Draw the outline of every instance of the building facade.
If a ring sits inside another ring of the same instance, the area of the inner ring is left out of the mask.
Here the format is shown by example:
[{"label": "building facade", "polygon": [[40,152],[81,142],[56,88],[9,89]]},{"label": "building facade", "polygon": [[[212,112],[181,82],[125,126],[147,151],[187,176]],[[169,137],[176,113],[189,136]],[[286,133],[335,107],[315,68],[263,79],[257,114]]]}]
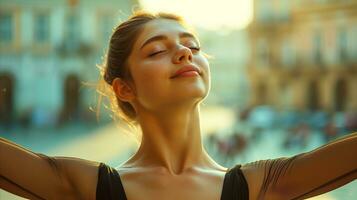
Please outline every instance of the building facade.
[{"label": "building facade", "polygon": [[260,0],[254,0],[254,18],[249,27],[251,50],[251,57],[247,69],[251,90],[250,104],[254,106],[264,104],[274,106],[279,109],[292,109],[308,111],[323,110],[329,112],[350,111],[357,112],[357,1],[351,0],[338,1],[334,0],[299,0],[295,1],[283,0],[274,0],[270,1]]},{"label": "building facade", "polygon": [[138,2],[134,0],[88,0],[84,1],[74,0],[52,0],[48,1],[34,0],[1,0],[0,6],[0,122],[8,123],[29,114],[33,123],[51,123],[61,118],[66,118],[80,109],[85,110],[94,102],[94,92],[83,87],[82,81],[95,82],[98,78],[98,71],[95,65],[101,63],[108,41],[113,26],[129,15]]}]

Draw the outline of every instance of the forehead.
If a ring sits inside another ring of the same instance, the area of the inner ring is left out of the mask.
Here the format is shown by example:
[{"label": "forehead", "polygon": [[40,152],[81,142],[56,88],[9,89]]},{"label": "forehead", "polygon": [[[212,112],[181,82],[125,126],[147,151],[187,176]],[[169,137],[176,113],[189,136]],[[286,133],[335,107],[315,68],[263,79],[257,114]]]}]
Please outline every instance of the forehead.
[{"label": "forehead", "polygon": [[137,45],[139,45],[143,43],[148,39],[158,35],[168,35],[166,36],[174,35],[178,35],[179,33],[186,32],[193,34],[191,30],[190,30],[186,27],[178,22],[174,20],[166,19],[156,19],[151,21],[144,25],[143,31],[139,34],[137,41],[136,40]]}]

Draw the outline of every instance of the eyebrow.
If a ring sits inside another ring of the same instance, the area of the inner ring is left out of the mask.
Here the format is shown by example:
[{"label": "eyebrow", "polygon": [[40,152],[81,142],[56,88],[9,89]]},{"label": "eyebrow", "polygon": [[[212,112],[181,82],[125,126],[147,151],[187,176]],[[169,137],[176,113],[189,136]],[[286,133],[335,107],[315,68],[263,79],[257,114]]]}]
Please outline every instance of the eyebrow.
[{"label": "eyebrow", "polygon": [[[163,35],[158,35],[156,36],[155,36],[145,41],[143,45],[142,45],[140,49],[144,48],[144,46],[145,46],[152,42],[162,40],[167,40],[168,38],[167,36]],[[198,41],[194,35],[190,33],[186,32],[183,32],[179,34],[179,37],[182,38],[193,38],[198,44]]]}]

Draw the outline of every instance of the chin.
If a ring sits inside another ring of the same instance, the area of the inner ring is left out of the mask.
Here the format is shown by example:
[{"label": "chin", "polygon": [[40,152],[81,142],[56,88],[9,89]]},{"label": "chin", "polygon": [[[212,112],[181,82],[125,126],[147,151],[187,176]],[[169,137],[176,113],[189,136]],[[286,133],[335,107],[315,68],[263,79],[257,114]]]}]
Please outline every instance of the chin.
[{"label": "chin", "polygon": [[198,103],[204,100],[208,95],[208,91],[204,90],[198,90],[194,91],[190,90],[192,91],[187,91],[184,93],[182,93],[178,96],[177,96],[176,100],[178,100],[178,102],[189,101],[191,101],[195,103]]}]

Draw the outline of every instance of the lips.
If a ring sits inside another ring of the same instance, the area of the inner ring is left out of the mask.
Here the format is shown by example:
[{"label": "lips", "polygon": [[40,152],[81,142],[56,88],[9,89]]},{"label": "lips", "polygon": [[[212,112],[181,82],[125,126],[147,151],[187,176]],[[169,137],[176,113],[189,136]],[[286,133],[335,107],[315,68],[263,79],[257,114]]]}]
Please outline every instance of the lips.
[{"label": "lips", "polygon": [[183,67],[176,71],[172,77],[170,78],[175,78],[180,76],[189,75],[189,76],[198,75],[196,74],[200,75],[201,73],[199,68],[193,65],[187,65]]}]

